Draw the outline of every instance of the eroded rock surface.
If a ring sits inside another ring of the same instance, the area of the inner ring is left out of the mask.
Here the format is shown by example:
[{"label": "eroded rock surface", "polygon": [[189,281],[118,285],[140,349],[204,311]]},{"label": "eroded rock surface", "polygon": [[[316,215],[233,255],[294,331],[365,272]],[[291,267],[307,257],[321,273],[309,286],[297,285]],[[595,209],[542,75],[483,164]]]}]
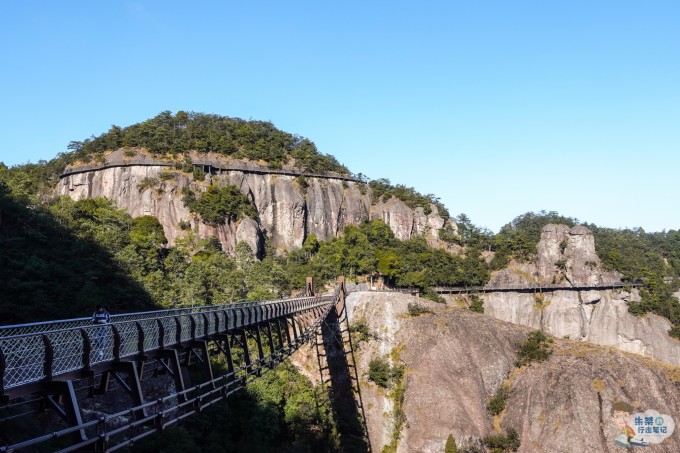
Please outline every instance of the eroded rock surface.
[{"label": "eroded rock surface", "polygon": [[[665,318],[652,314],[641,317],[628,314],[628,303],[640,300],[638,290],[608,289],[583,291],[567,290],[548,291],[542,293],[498,292],[483,294],[485,314],[502,320],[543,330],[559,338],[565,337],[613,346],[625,351],[646,355],[671,364],[680,365],[680,341],[667,336],[671,325]],[[536,263],[522,264],[513,263],[508,268],[494,274],[488,286],[529,285],[542,284],[568,286],[604,285],[621,281],[617,273],[604,271],[596,254],[593,234],[582,225],[571,228],[565,225],[548,225],[544,228],[538,245]]]},{"label": "eroded rock surface", "polygon": [[[295,175],[268,172],[254,164],[237,163],[244,169],[222,171],[206,175],[206,181],[194,181],[192,175],[161,164],[158,159],[148,159],[122,165],[106,163],[98,167],[92,166],[78,172],[76,168],[70,168],[57,187],[58,195],[67,195],[76,200],[91,197],[108,197],[134,217],[149,215],[159,218],[171,246],[185,233],[179,226],[181,221],[188,222],[202,237],[217,236],[227,254],[233,252],[237,241],[246,240],[254,251],[262,250],[264,234],[269,236],[274,247],[280,251],[300,247],[308,235],[313,233],[322,241],[341,235],[347,225],[357,225],[366,220],[378,219],[386,221],[398,239],[409,239],[415,236],[424,236],[431,245],[445,247],[439,241],[439,231],[446,221],[438,214],[436,206],[432,205],[432,212],[427,216],[422,208],[411,209],[395,197],[371,206],[372,194],[370,188],[359,183],[330,176],[307,176],[303,187]],[[187,187],[197,192],[204,191],[208,183],[219,186],[229,184],[236,185],[255,205],[259,218],[226,223],[216,227],[203,224],[182,202],[182,190]]]},{"label": "eroded rock surface", "polygon": [[[402,294],[358,292],[347,298],[352,322],[364,317],[374,337],[358,346],[357,358],[363,399],[366,410],[372,449],[379,452],[391,440],[393,403],[388,392],[367,381],[368,362],[374,357],[388,354],[396,347],[406,370],[406,387],[403,406],[406,419],[397,448],[398,452],[442,453],[448,435],[453,434],[459,446],[480,446],[484,436],[513,428],[519,433],[521,440],[520,452],[615,452],[623,450],[613,444],[620,432],[611,425],[611,408],[616,401],[625,401],[640,410],[654,409],[680,420],[680,368],[614,349],[571,340],[555,339],[554,352],[548,361],[515,370],[516,350],[532,330],[460,309],[446,308]],[[505,381],[511,390],[504,413],[494,419],[486,410],[487,403]],[[660,445],[649,447],[644,451],[665,452],[680,452],[680,437],[677,432]],[[435,313],[412,317],[408,316],[408,303],[414,302],[429,306]]]}]

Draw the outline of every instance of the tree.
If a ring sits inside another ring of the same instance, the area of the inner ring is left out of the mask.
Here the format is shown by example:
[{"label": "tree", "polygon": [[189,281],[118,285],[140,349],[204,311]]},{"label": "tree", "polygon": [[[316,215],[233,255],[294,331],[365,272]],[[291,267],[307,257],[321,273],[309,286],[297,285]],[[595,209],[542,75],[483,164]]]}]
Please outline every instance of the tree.
[{"label": "tree", "polygon": [[457,448],[455,439],[451,433],[446,440],[445,449],[445,453],[455,453],[457,452]]}]

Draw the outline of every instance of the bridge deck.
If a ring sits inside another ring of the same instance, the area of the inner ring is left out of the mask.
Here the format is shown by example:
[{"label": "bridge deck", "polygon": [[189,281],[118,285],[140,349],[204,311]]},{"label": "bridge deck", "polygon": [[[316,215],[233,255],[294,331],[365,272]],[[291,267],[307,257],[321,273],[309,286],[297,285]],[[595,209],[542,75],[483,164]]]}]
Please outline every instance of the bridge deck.
[{"label": "bridge deck", "polygon": [[89,318],[0,327],[0,397],[6,401],[31,392],[36,385],[46,381],[70,379],[108,368],[112,363],[125,360],[143,360],[165,350],[181,348],[192,342],[203,340],[276,319],[292,317],[299,313],[321,307],[330,307],[335,301],[336,295],[317,296],[282,300],[169,310],[113,316],[110,324],[94,326]]}]

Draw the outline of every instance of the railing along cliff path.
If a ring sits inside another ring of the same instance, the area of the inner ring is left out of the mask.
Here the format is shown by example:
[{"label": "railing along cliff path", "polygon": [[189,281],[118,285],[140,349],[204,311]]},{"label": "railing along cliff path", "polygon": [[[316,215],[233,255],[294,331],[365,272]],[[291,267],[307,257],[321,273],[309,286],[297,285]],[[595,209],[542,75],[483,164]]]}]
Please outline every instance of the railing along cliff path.
[{"label": "railing along cliff path", "polygon": [[567,285],[561,284],[538,284],[516,285],[494,285],[461,287],[434,287],[433,290],[441,294],[455,294],[475,292],[483,293],[500,292],[542,292],[565,291],[578,291],[601,290],[635,288],[643,285],[643,281],[637,280],[630,282],[620,282],[604,283]]}]

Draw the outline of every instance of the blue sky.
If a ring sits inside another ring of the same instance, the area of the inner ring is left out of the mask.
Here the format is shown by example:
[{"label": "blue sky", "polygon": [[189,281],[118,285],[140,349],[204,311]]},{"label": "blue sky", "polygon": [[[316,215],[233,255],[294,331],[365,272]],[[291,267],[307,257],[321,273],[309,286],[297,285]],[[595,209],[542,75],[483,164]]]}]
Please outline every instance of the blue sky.
[{"label": "blue sky", "polygon": [[322,152],[334,155],[354,172],[391,180],[439,196],[453,214],[466,213],[475,223],[495,231],[521,213],[546,209],[608,227],[642,227],[649,232],[680,228],[680,38],[680,1],[388,1],[358,2],[265,1],[231,2],[118,1],[114,2],[4,2],[0,9],[1,105],[0,160],[9,165],[48,159],[65,150],[68,142],[103,133],[113,124],[124,126],[149,118],[164,110],[186,110],[271,121],[281,129],[311,138]]}]

